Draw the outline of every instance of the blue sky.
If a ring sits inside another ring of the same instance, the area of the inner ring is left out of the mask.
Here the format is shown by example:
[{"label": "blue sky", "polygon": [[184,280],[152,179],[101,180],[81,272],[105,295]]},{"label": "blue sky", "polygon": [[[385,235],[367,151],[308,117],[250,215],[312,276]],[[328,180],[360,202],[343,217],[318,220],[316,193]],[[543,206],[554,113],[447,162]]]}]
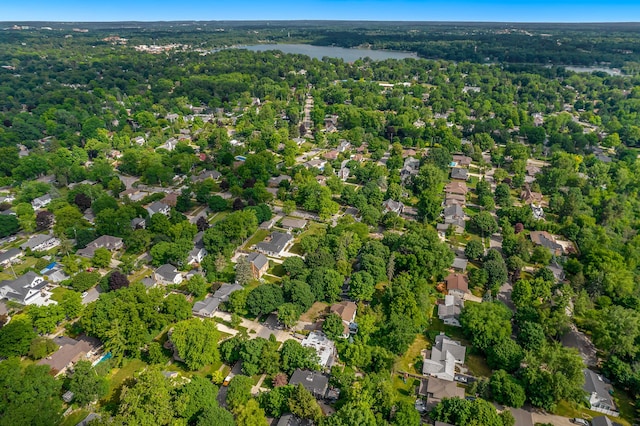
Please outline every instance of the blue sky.
[{"label": "blue sky", "polygon": [[323,1],[267,0],[100,0],[0,0],[0,21],[123,21],[130,20],[147,21],[188,20],[285,20],[292,19],[365,20],[439,21],[557,22],[640,22],[640,0],[536,0],[395,0],[327,0]]}]

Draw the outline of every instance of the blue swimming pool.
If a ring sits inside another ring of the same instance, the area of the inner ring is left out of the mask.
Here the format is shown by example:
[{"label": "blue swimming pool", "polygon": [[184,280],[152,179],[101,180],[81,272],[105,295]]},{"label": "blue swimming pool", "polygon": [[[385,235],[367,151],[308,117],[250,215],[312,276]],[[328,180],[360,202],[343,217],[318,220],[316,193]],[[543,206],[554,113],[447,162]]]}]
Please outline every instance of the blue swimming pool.
[{"label": "blue swimming pool", "polygon": [[112,356],[111,352],[107,352],[107,353],[103,355],[100,359],[93,363],[93,367],[94,366],[98,364],[111,358],[112,358]]}]

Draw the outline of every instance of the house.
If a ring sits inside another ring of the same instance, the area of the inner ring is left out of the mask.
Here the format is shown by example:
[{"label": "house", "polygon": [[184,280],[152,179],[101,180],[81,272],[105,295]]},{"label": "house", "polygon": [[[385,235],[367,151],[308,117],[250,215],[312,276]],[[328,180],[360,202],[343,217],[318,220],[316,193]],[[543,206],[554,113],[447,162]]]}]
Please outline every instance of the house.
[{"label": "house", "polygon": [[404,208],[404,204],[402,202],[391,200],[393,199],[388,199],[383,202],[383,214],[386,213],[393,212],[399,215],[403,212]]},{"label": "house", "polygon": [[426,389],[422,392],[426,393],[427,401],[427,408],[431,409],[440,403],[445,398],[464,398],[464,389],[458,386],[456,382],[452,381],[443,380],[436,377],[430,377],[426,385]]},{"label": "house", "polygon": [[466,352],[466,347],[448,337],[443,333],[435,337],[435,343],[430,351],[424,351],[423,368],[423,374],[432,376],[443,380],[450,381],[454,380],[456,364],[460,365],[464,363]]},{"label": "house", "polygon": [[336,160],[338,158],[339,152],[336,150],[330,150],[321,155],[323,156],[322,157],[327,160],[332,161]]},{"label": "house", "polygon": [[55,283],[59,283],[70,278],[64,271],[64,269],[62,265],[56,262],[52,262],[52,263],[48,265],[39,272],[48,281]]},{"label": "house", "polygon": [[292,178],[290,176],[286,175],[282,175],[275,177],[271,177],[268,181],[268,187],[275,188],[279,187],[282,182],[291,182]]},{"label": "house", "polygon": [[311,426],[314,424],[308,419],[301,419],[294,415],[289,413],[282,416],[278,421],[277,426]]},{"label": "house", "polygon": [[4,298],[25,305],[36,305],[40,306],[52,304],[57,304],[57,302],[51,299],[52,293],[44,289],[50,284],[32,270],[13,280],[5,280],[0,282],[0,298]]},{"label": "house", "polygon": [[177,145],[179,141],[176,139],[172,137],[173,138],[168,139],[165,143],[157,147],[156,149],[164,149],[168,151],[173,151]]},{"label": "house", "polygon": [[205,170],[203,171],[197,175],[191,177],[191,181],[194,183],[201,182],[205,181],[207,179],[211,179],[215,181],[219,180],[222,176],[223,175],[219,172],[215,170]]},{"label": "house", "polygon": [[454,227],[455,232],[459,234],[464,232],[465,226],[465,214],[462,208],[459,204],[452,204],[445,207],[443,214],[444,218],[444,222],[446,225],[450,225]]},{"label": "house", "polygon": [[78,361],[83,360],[87,360],[96,353],[101,346],[100,340],[84,336],[77,340],[63,336],[58,336],[53,339],[55,343],[59,345],[59,349],[51,355],[39,361],[37,365],[47,365],[51,367],[51,372],[56,376],[64,373],[69,368]]},{"label": "house", "polygon": [[468,260],[466,258],[458,257],[456,255],[453,262],[451,267],[456,271],[465,272],[468,264]]},{"label": "house", "polygon": [[259,253],[251,253],[247,256],[247,260],[251,267],[253,279],[257,279],[261,278],[263,274],[267,272],[269,266],[269,262],[267,258],[263,254]]},{"label": "house", "polygon": [[289,234],[278,232],[274,232],[262,242],[256,244],[256,249],[266,255],[274,257],[280,257],[285,250],[292,244],[293,240],[292,236]]},{"label": "house", "polygon": [[405,183],[412,177],[419,173],[420,164],[420,160],[412,157],[406,157],[403,166],[400,171],[401,181]]},{"label": "house", "polygon": [[330,312],[336,314],[340,316],[342,320],[344,328],[342,338],[348,338],[350,334],[351,330],[356,330],[357,326],[355,323],[355,319],[357,310],[357,306],[354,302],[348,301],[344,301],[339,303],[333,304],[330,308]]},{"label": "house", "polygon": [[316,331],[312,331],[301,343],[303,347],[313,347],[317,354],[320,366],[327,369],[332,366],[336,355],[336,350],[334,342],[327,338],[322,332]]},{"label": "house", "polygon": [[593,417],[591,420],[591,426],[611,426],[618,425],[618,423],[615,423],[607,417],[605,416],[596,416],[598,417]]},{"label": "house", "polygon": [[530,206],[532,210],[533,219],[540,220],[544,218],[544,211],[542,207],[538,206],[531,202]]},{"label": "house", "polygon": [[445,198],[444,205],[446,206],[457,205],[464,206],[466,202],[466,197],[463,195],[450,193],[446,193],[448,194],[445,194]]},{"label": "house", "polygon": [[207,252],[205,248],[203,246],[199,247],[195,246],[189,253],[187,259],[187,263],[188,265],[192,265],[201,263],[204,257],[206,256]]},{"label": "house", "polygon": [[173,265],[169,264],[165,264],[155,269],[154,276],[156,283],[164,285],[173,284],[179,284],[182,282],[183,278],[181,274]]},{"label": "house", "polygon": [[289,381],[289,385],[296,386],[300,384],[315,397],[319,399],[324,398],[327,392],[329,380],[327,376],[317,371],[296,369],[293,373]]},{"label": "house", "polygon": [[461,325],[458,318],[461,311],[464,305],[463,299],[457,295],[446,295],[444,300],[439,300],[438,307],[438,316],[444,323],[444,324],[453,326],[460,327]]},{"label": "house", "polygon": [[540,193],[531,191],[529,187],[528,187],[521,191],[520,197],[525,204],[538,204],[538,205],[542,202],[543,198],[542,194]]},{"label": "house", "polygon": [[326,167],[327,161],[325,160],[318,159],[314,159],[304,163],[302,165],[309,169],[310,168],[316,168],[321,171],[324,171],[325,165]]},{"label": "house", "polygon": [[446,284],[449,295],[455,295],[463,299],[465,294],[469,293],[468,284],[468,279],[465,274],[457,273],[450,273],[445,279]]},{"label": "house", "polygon": [[301,230],[305,228],[308,222],[304,219],[294,218],[290,217],[286,217],[281,220],[281,227],[290,231],[293,229],[296,229]]},{"label": "house", "polygon": [[464,155],[458,154],[456,154],[452,156],[452,162],[453,162],[459,167],[467,167],[471,166],[472,158]]},{"label": "house", "polygon": [[450,194],[455,194],[459,195],[466,196],[468,189],[466,183],[461,181],[453,181],[448,183],[445,187],[445,193]]},{"label": "house", "polygon": [[77,255],[87,258],[92,258],[96,250],[100,248],[105,248],[112,252],[121,249],[123,246],[123,242],[122,238],[105,235],[99,237],[90,243],[84,248],[77,251]]},{"label": "house", "polygon": [[196,302],[192,308],[192,312],[194,316],[209,318],[213,317],[213,315],[219,308],[220,304],[229,300],[229,297],[233,292],[244,289],[240,284],[222,284],[221,286],[213,295],[206,298],[202,301]]},{"label": "house", "polygon": [[45,234],[38,234],[31,237],[27,242],[23,243],[20,247],[23,251],[29,249],[32,251],[44,251],[52,249],[60,244],[60,240],[51,235]]},{"label": "house", "polygon": [[143,146],[146,142],[145,138],[141,136],[137,136],[137,137],[131,139],[131,142],[139,146]]},{"label": "house", "polygon": [[468,170],[463,168],[462,168],[455,167],[451,169],[451,178],[456,180],[460,180],[464,181],[468,180],[469,176],[468,174]]},{"label": "house", "polygon": [[341,153],[346,151],[347,150],[351,147],[351,143],[349,141],[342,139],[339,143],[337,147],[337,151]]},{"label": "house", "polygon": [[6,267],[12,264],[19,263],[19,257],[23,254],[22,251],[16,248],[10,248],[10,249],[0,254],[0,266]]},{"label": "house", "polygon": [[46,194],[33,200],[32,200],[31,204],[34,210],[37,210],[42,208],[48,205],[52,200],[51,196],[50,194]]},{"label": "house", "polygon": [[101,417],[99,414],[94,413],[90,413],[87,417],[83,418],[85,419],[75,425],[78,426],[89,426],[93,420],[98,419]]},{"label": "house", "polygon": [[342,167],[338,170],[337,174],[338,178],[339,178],[343,181],[345,181],[349,178],[350,174],[350,169],[346,167]]},{"label": "house", "polygon": [[166,204],[161,201],[156,201],[147,207],[146,209],[149,215],[150,216],[154,216],[153,215],[158,213],[163,215],[168,216],[170,212],[170,206]]},{"label": "house", "polygon": [[173,192],[169,193],[167,193],[167,195],[161,200],[159,201],[169,206],[170,207],[175,207],[177,204],[178,194]]},{"label": "house", "polygon": [[145,229],[146,227],[146,219],[142,218],[137,217],[137,218],[132,219],[130,223],[132,229],[134,230],[141,229]]},{"label": "house", "polygon": [[583,389],[586,393],[591,410],[617,416],[619,415],[617,408],[612,397],[613,388],[610,384],[605,382],[602,376],[589,369],[584,369],[583,372],[585,378],[585,382]]},{"label": "house", "polygon": [[545,231],[530,231],[530,237],[531,241],[536,245],[542,246],[548,249],[553,254],[558,256],[564,253],[564,249],[562,245],[556,242],[555,237]]}]

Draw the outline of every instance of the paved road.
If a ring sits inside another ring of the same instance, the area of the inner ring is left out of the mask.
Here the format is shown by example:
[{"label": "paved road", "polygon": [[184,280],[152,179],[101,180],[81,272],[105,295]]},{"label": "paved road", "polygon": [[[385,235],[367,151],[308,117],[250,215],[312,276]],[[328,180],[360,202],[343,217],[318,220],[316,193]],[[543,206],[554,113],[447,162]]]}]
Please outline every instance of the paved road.
[{"label": "paved road", "polygon": [[87,290],[87,295],[82,300],[82,305],[86,305],[98,299],[98,298],[100,294],[99,288],[97,286]]}]

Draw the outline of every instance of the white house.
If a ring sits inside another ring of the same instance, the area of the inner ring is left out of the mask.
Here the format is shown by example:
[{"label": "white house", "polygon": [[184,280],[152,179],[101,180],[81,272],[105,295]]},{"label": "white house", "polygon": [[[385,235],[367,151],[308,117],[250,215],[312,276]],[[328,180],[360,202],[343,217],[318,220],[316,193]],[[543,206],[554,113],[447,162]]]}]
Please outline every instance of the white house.
[{"label": "white house", "polygon": [[37,210],[42,208],[46,206],[50,203],[52,199],[50,194],[46,194],[42,196],[34,199],[31,203],[34,210]]},{"label": "white house", "polygon": [[60,240],[51,235],[45,234],[38,234],[31,237],[27,242],[23,243],[20,247],[22,250],[31,249],[31,251],[44,251],[52,249],[60,244]]},{"label": "white house", "polygon": [[432,376],[449,381],[453,381],[455,376],[455,364],[460,365],[464,363],[466,352],[466,347],[462,345],[458,342],[453,340],[442,333],[435,338],[435,343],[430,352],[428,350],[423,362],[423,374]]},{"label": "white house", "polygon": [[154,277],[157,284],[167,285],[170,284],[179,284],[183,281],[183,277],[181,273],[172,265],[168,264],[164,264],[156,269],[154,273]]},{"label": "white house", "polygon": [[152,216],[157,213],[164,214],[162,215],[168,216],[170,213],[170,206],[166,204],[161,201],[156,201],[147,207],[146,209],[149,214],[149,216]]},{"label": "white house", "polygon": [[7,280],[0,282],[0,298],[6,298],[24,305],[42,305],[57,304],[57,302],[50,299],[53,294],[44,289],[48,284],[42,277],[31,271],[30,271],[14,280]]}]

